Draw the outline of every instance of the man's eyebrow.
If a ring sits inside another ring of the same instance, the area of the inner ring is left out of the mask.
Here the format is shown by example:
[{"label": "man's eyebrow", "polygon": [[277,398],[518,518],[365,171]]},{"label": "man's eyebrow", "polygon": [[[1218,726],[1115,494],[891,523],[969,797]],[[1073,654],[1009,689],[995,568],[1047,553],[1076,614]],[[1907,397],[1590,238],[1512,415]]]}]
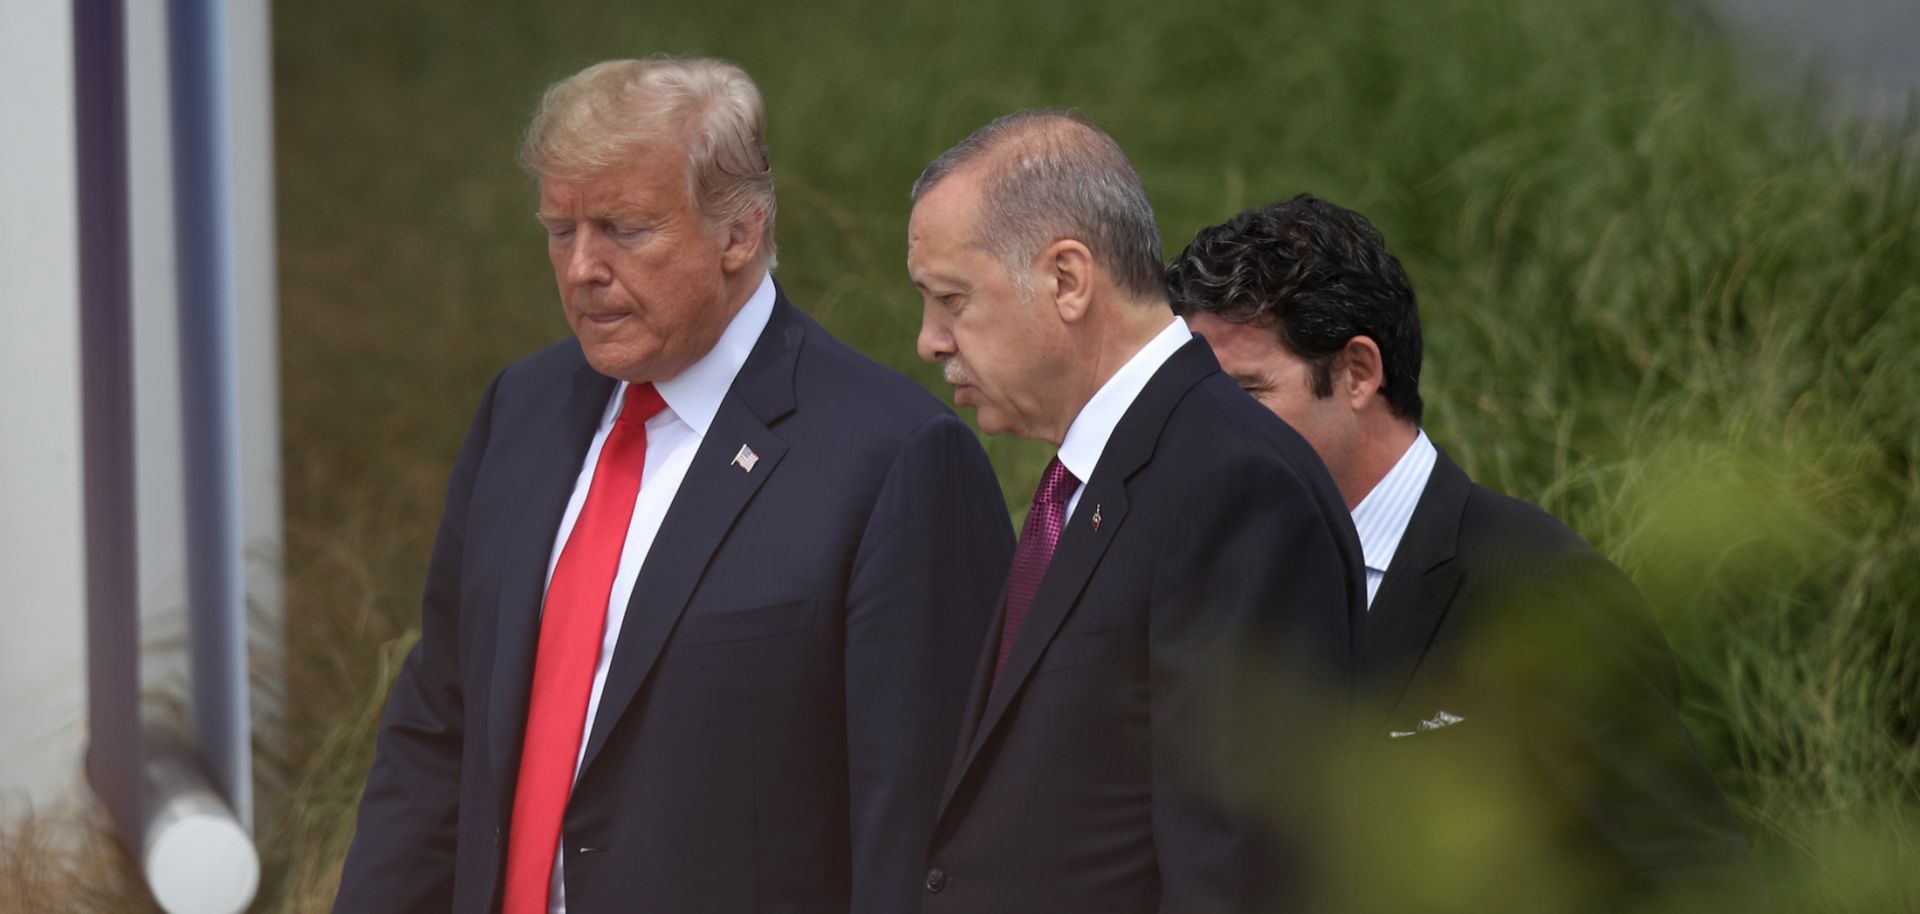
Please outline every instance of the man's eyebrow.
[{"label": "man's eyebrow", "polygon": [[[651,217],[640,209],[627,206],[621,206],[602,211],[584,213],[584,218],[593,221],[617,221],[646,222],[651,221]],[[558,213],[541,210],[537,210],[535,214],[536,219],[543,222],[573,222],[574,216],[568,213]]]},{"label": "man's eyebrow", "polygon": [[935,272],[929,271],[922,275],[909,274],[913,284],[925,291],[931,291],[931,286],[942,286],[950,292],[965,293],[969,290],[965,283],[948,276]]}]

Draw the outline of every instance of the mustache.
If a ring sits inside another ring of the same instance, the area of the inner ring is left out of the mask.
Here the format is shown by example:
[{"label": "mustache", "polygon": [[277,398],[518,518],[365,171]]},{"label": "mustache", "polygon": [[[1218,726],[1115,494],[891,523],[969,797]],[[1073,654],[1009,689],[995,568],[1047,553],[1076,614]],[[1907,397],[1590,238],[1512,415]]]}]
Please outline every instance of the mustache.
[{"label": "mustache", "polygon": [[972,385],[973,381],[970,374],[963,364],[959,362],[957,358],[950,358],[943,363],[943,378],[946,383],[953,386]]}]

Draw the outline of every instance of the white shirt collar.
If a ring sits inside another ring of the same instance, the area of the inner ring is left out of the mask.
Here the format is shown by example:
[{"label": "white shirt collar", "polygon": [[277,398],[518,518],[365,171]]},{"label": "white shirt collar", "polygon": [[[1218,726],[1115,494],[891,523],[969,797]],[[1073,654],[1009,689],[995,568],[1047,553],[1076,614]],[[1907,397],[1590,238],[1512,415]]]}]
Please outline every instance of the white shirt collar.
[{"label": "white shirt collar", "polygon": [[1394,555],[1429,479],[1437,458],[1437,451],[1422,429],[1394,466],[1352,510],[1352,517],[1363,551],[1364,564],[1368,570],[1384,574]]},{"label": "white shirt collar", "polygon": [[[670,412],[703,438],[728,390],[769,321],[776,298],[773,280],[768,272],[755,291],[734,316],[711,350],[671,379],[655,381],[655,386]],[[604,421],[610,421],[615,417],[627,386],[624,381],[617,386]]]},{"label": "white shirt collar", "polygon": [[1057,455],[1068,471],[1083,483],[1091,477],[1114,429],[1127,410],[1156,372],[1172,355],[1193,337],[1183,318],[1176,316],[1165,328],[1149,341],[1110,377],[1079,412],[1067,430]]}]

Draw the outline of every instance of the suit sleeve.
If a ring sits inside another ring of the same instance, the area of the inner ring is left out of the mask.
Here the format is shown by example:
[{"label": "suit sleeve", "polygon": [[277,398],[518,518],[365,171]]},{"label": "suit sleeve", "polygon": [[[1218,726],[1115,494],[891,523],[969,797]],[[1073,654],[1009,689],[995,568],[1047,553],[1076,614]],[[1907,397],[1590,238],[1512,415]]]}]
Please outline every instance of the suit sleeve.
[{"label": "suit sleeve", "polygon": [[453,471],[423,593],[420,634],[392,686],[360,808],[355,836],[347,856],[334,909],[336,913],[448,911],[452,903],[464,723],[459,660],[461,568],[468,502],[488,436],[497,377],[487,390]]},{"label": "suit sleeve", "polygon": [[1743,910],[1756,910],[1758,899],[1745,897],[1758,886],[1746,840],[1678,713],[1678,676],[1671,653],[1637,589],[1625,575],[1599,554],[1583,547],[1550,563],[1528,593],[1531,646],[1518,681],[1528,685],[1513,692],[1527,753],[1600,843],[1615,872],[1599,875],[1610,900],[1630,908],[1645,904],[1713,900],[1716,908],[1741,897]]},{"label": "suit sleeve", "polygon": [[1263,460],[1244,460],[1207,474],[1177,529],[1170,531],[1165,556],[1155,575],[1149,634],[1152,741],[1152,825],[1161,871],[1163,912],[1244,912],[1301,909],[1307,896],[1304,881],[1318,867],[1299,858],[1316,830],[1302,786],[1323,782],[1311,768],[1334,751],[1350,683],[1351,601],[1360,570],[1349,519],[1333,516],[1291,469]]},{"label": "suit sleeve", "polygon": [[849,770],[853,914],[891,914],[918,909],[921,877],[934,816],[957,737],[965,697],[1012,552],[1011,522],[996,479],[972,430],[944,412],[918,428],[904,444],[883,483],[854,561],[846,611],[845,690]]}]

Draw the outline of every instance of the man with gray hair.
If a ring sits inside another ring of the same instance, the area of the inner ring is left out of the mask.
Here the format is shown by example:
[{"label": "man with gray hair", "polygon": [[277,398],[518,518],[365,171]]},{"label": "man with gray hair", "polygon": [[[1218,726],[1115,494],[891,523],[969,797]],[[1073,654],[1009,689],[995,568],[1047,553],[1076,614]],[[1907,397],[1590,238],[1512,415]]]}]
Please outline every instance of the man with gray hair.
[{"label": "man with gray hair", "polygon": [[1057,448],[1031,503],[993,631],[982,651],[928,854],[921,911],[1043,914],[1285,910],[1304,900],[1298,838],[1308,758],[1332,744],[1365,594],[1358,543],[1338,491],[1308,444],[1223,375],[1207,347],[1171,312],[1164,289],[1158,230],[1141,180],[1116,142],[1073,111],[1035,109],[999,118],[935,160],[914,185],[907,268],[924,301],[919,354],[942,364],[958,405],[975,407],[982,430],[1047,441]]},{"label": "man with gray hair", "polygon": [[1013,544],[999,487],[973,432],[918,385],[855,354],[794,307],[772,278],[774,202],[760,94],[743,71],[723,61],[655,59],[602,62],[550,88],[529,130],[522,157],[539,184],[538,216],[572,337],[503,369],[486,392],[454,470],[426,584],[419,638],[393,686],[335,909],[342,912],[899,912],[917,903],[921,856],[964,699],[965,682]]}]

